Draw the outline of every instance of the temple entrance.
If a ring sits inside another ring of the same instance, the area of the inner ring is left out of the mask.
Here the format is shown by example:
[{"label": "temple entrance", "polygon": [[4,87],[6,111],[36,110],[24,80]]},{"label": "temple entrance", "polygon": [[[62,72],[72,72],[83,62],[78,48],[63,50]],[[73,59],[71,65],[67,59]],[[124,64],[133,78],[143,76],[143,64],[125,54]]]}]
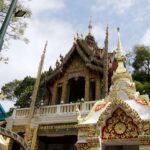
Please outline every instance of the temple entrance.
[{"label": "temple entrance", "polygon": [[77,136],[73,135],[72,136],[68,136],[56,137],[39,137],[39,150],[76,150],[75,144],[77,141]]},{"label": "temple entrance", "polygon": [[69,90],[67,91],[69,91],[68,95],[69,93],[69,102],[74,102],[78,100],[82,100],[80,99],[84,98],[85,85],[85,81],[84,77],[80,77],[76,78],[73,78],[69,80],[68,88]]},{"label": "temple entrance", "polygon": [[104,146],[103,150],[139,150],[139,146],[137,145],[111,145],[107,146]]}]

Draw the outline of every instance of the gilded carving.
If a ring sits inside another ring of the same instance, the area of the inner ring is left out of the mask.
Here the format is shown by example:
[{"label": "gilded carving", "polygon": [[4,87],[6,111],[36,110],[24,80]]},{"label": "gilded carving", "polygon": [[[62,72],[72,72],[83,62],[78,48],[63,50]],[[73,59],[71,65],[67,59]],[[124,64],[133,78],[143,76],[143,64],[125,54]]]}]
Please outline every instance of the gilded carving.
[{"label": "gilded carving", "polygon": [[87,143],[78,143],[76,144],[77,150],[89,150],[89,147]]},{"label": "gilded carving", "polygon": [[133,138],[137,138],[138,136],[138,125],[134,122],[132,118],[125,113],[121,108],[117,108],[117,110],[115,110],[111,117],[106,121],[105,125],[102,130],[102,138],[105,139],[123,139],[128,138],[126,139]]}]

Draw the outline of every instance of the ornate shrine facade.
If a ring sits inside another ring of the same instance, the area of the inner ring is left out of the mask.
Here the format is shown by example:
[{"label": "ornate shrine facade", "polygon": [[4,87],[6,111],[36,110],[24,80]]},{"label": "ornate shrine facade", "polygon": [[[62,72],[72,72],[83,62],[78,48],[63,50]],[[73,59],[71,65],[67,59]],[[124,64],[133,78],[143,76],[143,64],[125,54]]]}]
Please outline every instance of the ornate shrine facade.
[{"label": "ornate shrine facade", "polygon": [[114,73],[112,77],[112,84],[110,88],[110,91],[108,95],[105,99],[96,102],[86,117],[82,117],[80,112],[78,109],[78,123],[77,127],[78,129],[78,133],[77,150],[83,150],[87,149],[92,150],[150,150],[150,103],[148,95],[140,95],[136,90],[135,85],[133,81],[131,76],[124,66],[125,57],[122,53],[119,31],[118,32],[118,46],[116,52],[115,58],[117,59],[118,65],[117,69]]}]

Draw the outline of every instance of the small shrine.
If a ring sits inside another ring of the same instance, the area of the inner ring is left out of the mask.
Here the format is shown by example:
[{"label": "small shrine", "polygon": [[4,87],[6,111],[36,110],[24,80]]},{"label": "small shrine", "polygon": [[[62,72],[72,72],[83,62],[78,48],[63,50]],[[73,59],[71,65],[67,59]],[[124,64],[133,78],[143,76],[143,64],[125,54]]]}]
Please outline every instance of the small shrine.
[{"label": "small shrine", "polygon": [[120,38],[119,29],[118,30],[118,45],[116,51],[115,58],[117,59],[118,65],[117,69],[114,73],[112,77],[112,84],[108,96],[104,99],[96,102],[86,117],[81,117],[79,109],[77,109],[78,117],[78,124],[77,126],[78,130],[78,134],[77,149],[80,150],[150,150],[150,103],[148,95],[140,95],[136,90],[135,85],[130,74],[124,66],[125,58],[126,57],[122,54],[122,50]]}]

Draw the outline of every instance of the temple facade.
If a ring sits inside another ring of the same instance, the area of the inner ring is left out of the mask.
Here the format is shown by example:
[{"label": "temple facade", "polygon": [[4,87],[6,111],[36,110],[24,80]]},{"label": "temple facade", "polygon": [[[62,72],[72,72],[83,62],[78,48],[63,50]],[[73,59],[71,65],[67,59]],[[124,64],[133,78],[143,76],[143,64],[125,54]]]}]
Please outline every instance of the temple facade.
[{"label": "temple facade", "polygon": [[[46,105],[56,105],[62,103],[71,103],[79,101],[90,101],[97,100],[103,98],[106,94],[106,93],[105,89],[110,87],[111,81],[111,79],[113,72],[116,68],[117,64],[115,61],[114,57],[114,53],[109,53],[108,54],[106,48],[107,44],[104,45],[104,48],[99,48],[97,44],[93,35],[89,32],[89,34],[84,39],[78,35],[77,36],[71,49],[64,58],[60,54],[60,61],[56,61],[56,67],[50,76],[47,77],[45,82],[46,90],[46,97],[44,103]],[[105,56],[107,52],[108,57],[108,62],[107,63],[106,61]],[[108,66],[107,69],[105,66],[106,62]],[[106,77],[108,81],[106,83]],[[108,72],[107,74],[106,76],[106,72]]]},{"label": "temple facade", "polygon": [[[50,76],[49,75],[43,83],[45,86],[45,93],[44,106],[35,109],[31,123],[31,140],[30,142],[31,150],[108,150],[150,150],[150,104],[148,96],[139,94],[136,90],[134,83],[131,76],[124,66],[125,58],[122,51],[119,32],[118,28],[118,43],[115,51],[111,53],[108,52],[108,27],[106,31],[106,36],[104,44],[104,48],[99,48],[91,31],[91,23],[89,26],[89,34],[84,38],[78,35],[74,38],[74,43],[71,49],[64,58],[61,56],[59,61],[56,62],[56,67]],[[22,109],[16,109],[11,117],[7,119],[7,128],[8,128],[15,132],[23,135],[26,129],[30,108],[26,108]],[[14,149],[13,140],[9,144],[9,149]]]}]

